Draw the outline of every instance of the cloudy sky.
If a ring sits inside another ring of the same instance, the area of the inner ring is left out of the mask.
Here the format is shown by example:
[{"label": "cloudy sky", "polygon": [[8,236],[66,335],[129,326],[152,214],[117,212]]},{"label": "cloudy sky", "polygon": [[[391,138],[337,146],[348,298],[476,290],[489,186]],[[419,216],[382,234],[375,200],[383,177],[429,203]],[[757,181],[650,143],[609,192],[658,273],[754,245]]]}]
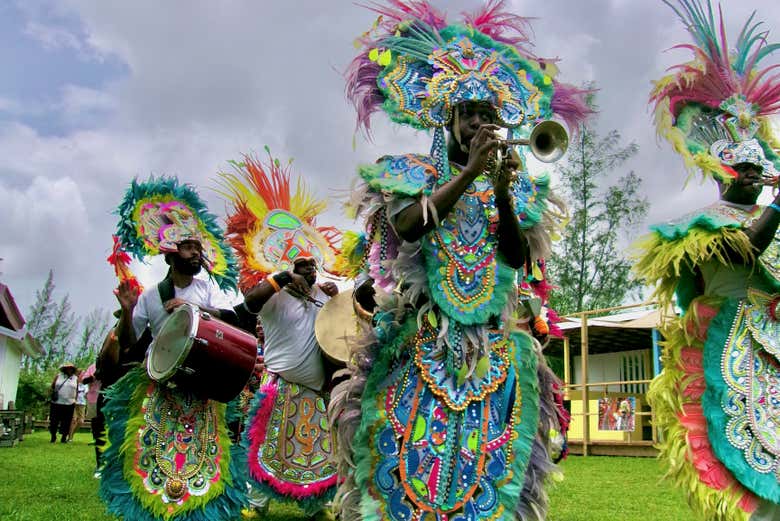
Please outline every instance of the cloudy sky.
[{"label": "cloudy sky", "polygon": [[[106,2],[71,0],[7,0],[0,3],[0,218],[3,232],[0,238],[0,280],[9,285],[24,314],[53,267],[58,295],[69,294],[76,312],[82,315],[97,307],[114,309],[114,276],[106,261],[116,220],[112,214],[131,178],[166,173],[199,186],[216,214],[224,215],[224,204],[211,189],[216,172],[229,168],[226,161],[268,145],[278,157],[295,157],[295,167],[322,197],[334,197],[348,188],[357,163],[374,160],[380,154],[428,150],[429,135],[386,124],[378,117],[373,145],[358,137],[353,150],[354,112],[344,99],[341,73],[355,52],[352,39],[370,27],[375,15],[347,0],[231,0]],[[571,83],[597,81],[601,111],[597,124],[601,130],[618,129],[626,141],[638,142],[641,152],[614,177],[633,170],[642,177],[651,206],[648,222],[659,221],[714,199],[715,187],[693,182],[684,193],[680,160],[655,136],[646,102],[651,80],[660,77],[667,66],[688,57],[683,51],[662,52],[688,37],[670,9],[656,0],[509,0],[518,14],[537,18],[534,24],[537,55],[560,58],[561,79]],[[728,0],[729,28],[733,35],[754,7],[780,40],[780,3]],[[475,0],[440,1],[433,2],[453,16],[478,4]],[[161,272],[159,263],[137,269],[143,283],[153,285]],[[322,223],[342,223],[335,201]]]}]

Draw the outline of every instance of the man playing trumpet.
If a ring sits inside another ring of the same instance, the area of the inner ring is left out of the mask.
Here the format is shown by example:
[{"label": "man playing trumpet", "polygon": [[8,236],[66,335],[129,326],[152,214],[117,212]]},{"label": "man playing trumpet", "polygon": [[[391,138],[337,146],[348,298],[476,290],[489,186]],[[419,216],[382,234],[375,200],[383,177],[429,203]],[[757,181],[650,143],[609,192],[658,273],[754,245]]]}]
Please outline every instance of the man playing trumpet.
[{"label": "man playing trumpet", "polygon": [[[673,296],[683,314],[664,318],[663,372],[654,379],[648,396],[657,425],[664,433],[660,456],[669,467],[668,475],[687,493],[689,502],[702,519],[756,521],[780,518],[780,445],[780,426],[776,419],[780,389],[780,238],[780,196],[765,208],[756,204],[761,191],[777,177],[780,159],[769,119],[780,108],[780,80],[766,73],[773,66],[759,67],[760,60],[778,49],[767,43],[766,32],[752,38],[740,37],[734,50],[726,44],[723,15],[717,26],[709,0],[669,2],[693,38],[693,44],[676,46],[693,50],[694,60],[669,69],[674,72],[657,81],[651,96],[659,134],[668,139],[689,167],[717,180],[720,190],[719,201],[672,221],[653,226],[637,269],[648,284],[658,284],[657,295],[664,309],[671,308]],[[740,35],[754,35],[762,23],[754,20],[755,12],[744,25]]]},{"label": "man playing trumpet", "polygon": [[379,288],[372,329],[352,350],[352,378],[334,389],[329,413],[338,426],[340,473],[347,479],[339,492],[341,519],[367,521],[421,519],[439,520],[544,519],[547,499],[541,485],[552,466],[548,452],[550,427],[557,426],[552,394],[553,377],[544,364],[539,343],[513,326],[520,282],[541,272],[533,267],[547,251],[552,220],[548,207],[549,178],[529,175],[517,157],[498,162],[497,152],[504,147],[497,133],[501,127],[509,128],[509,139],[521,138],[537,121],[551,117],[562,100],[582,110],[567,114],[574,123],[587,111],[575,92],[560,87],[524,49],[527,40],[513,31],[527,23],[524,19],[503,11],[500,1],[465,17],[462,25],[451,25],[426,2],[393,2],[391,7],[374,6],[382,16],[349,70],[347,92],[358,110],[359,122],[367,126],[369,114],[380,107],[396,122],[434,131],[430,155],[387,156],[358,170],[364,184],[354,198],[356,213],[365,219],[365,239],[350,257]]}]

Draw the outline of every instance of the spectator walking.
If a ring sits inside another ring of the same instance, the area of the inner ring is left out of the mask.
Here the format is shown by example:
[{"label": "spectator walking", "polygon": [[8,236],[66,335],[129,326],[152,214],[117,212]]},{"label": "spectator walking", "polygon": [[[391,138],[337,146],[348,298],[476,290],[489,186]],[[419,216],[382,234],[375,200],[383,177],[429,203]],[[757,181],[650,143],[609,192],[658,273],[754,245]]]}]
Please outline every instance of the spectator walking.
[{"label": "spectator walking", "polygon": [[49,429],[51,436],[50,442],[55,444],[57,432],[61,433],[61,443],[67,443],[77,395],[78,379],[76,375],[77,369],[75,365],[71,363],[63,363],[59,369],[58,373],[53,380],[51,386],[50,417],[50,422]]},{"label": "spectator walking", "polygon": [[79,380],[77,386],[77,390],[74,408],[69,433],[69,441],[73,441],[75,432],[81,427],[85,419],[87,399],[87,394],[89,387],[83,380],[85,376],[83,371],[79,376]]}]

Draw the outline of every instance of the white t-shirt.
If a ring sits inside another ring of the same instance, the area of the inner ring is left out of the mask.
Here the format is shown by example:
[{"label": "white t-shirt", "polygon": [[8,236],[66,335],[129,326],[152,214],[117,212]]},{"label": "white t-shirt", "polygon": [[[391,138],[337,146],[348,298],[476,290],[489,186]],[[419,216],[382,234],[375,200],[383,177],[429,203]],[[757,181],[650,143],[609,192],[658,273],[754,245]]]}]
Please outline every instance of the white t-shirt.
[{"label": "white t-shirt", "polygon": [[89,387],[87,384],[80,383],[77,388],[77,392],[75,401],[76,405],[86,405],[87,401],[86,397]]},{"label": "white t-shirt", "polygon": [[61,371],[57,376],[55,383],[54,388],[58,395],[57,400],[53,403],[65,405],[71,405],[75,403],[77,394],[78,379],[76,375],[73,375],[67,378]]},{"label": "white t-shirt", "polygon": [[[133,313],[133,326],[136,338],[140,337],[147,325],[151,328],[152,337],[156,337],[169,314],[165,310],[156,284],[145,290],[139,298]],[[223,292],[212,282],[196,278],[187,287],[181,288],[174,286],[174,297],[199,306],[203,306],[218,309],[233,309]]]},{"label": "white t-shirt", "polygon": [[[264,304],[259,314],[265,335],[264,350],[264,362],[269,371],[276,373],[288,380],[318,390],[322,388],[324,381],[324,374],[321,351],[315,336],[315,321],[320,309],[315,304],[295,297],[283,290],[275,294]],[[311,297],[325,303],[330,298],[316,285]]]}]

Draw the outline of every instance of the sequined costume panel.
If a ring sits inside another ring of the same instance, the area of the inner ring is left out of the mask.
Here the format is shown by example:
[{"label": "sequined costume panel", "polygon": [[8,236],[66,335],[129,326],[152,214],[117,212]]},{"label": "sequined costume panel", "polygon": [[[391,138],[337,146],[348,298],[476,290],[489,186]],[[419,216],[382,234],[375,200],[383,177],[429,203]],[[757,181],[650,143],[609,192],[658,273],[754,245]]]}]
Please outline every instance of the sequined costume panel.
[{"label": "sequined costume panel", "polygon": [[[722,308],[723,320],[733,316],[725,345],[717,341],[720,337],[714,333],[705,345],[705,374],[707,389],[703,398],[703,408],[710,425],[708,434],[716,454],[744,486],[758,495],[770,499],[780,497],[780,367],[774,350],[777,346],[778,338],[776,334],[778,323],[769,316],[766,306],[751,304],[745,300]],[[735,304],[736,313],[730,312]]]},{"label": "sequined costume panel", "polygon": [[291,501],[304,500],[326,503],[333,495],[337,481],[333,442],[326,414],[327,393],[315,391],[307,387],[289,382],[274,374],[266,373],[263,377],[254,401],[248,427],[243,442],[247,448],[251,480],[265,490],[271,491],[276,498]]},{"label": "sequined costume panel", "polygon": [[218,442],[216,406],[215,402],[196,398],[192,395],[151,383],[147,389],[143,407],[144,426],[136,433],[133,466],[136,475],[142,479],[146,492],[157,497],[164,503],[184,504],[190,496],[201,496],[207,493],[210,487],[220,479],[219,461],[224,455]]},{"label": "sequined costume panel", "polygon": [[[448,405],[452,398],[448,393],[445,398],[433,392],[437,384],[428,384],[415,360],[428,336],[424,329],[414,337],[409,347],[416,355],[398,364],[373,396],[378,418],[369,428],[371,475],[367,492],[375,501],[365,501],[366,505],[380,505],[378,511],[370,510],[369,516],[389,520],[472,521],[492,519],[511,519],[501,495],[502,487],[516,476],[523,476],[531,441],[535,437],[538,414],[538,399],[531,381],[533,368],[524,369],[520,375],[516,357],[533,358],[529,342],[522,347],[512,340],[512,348],[502,348],[513,353],[512,361],[504,365],[504,378],[478,400],[472,400],[457,411]],[[440,378],[442,367],[428,369]],[[463,384],[473,389],[478,384]]]},{"label": "sequined costume panel", "polygon": [[105,390],[106,400],[104,407],[110,444],[104,455],[105,466],[100,483],[100,494],[112,514],[137,521],[228,521],[236,518],[245,499],[245,472],[242,468],[243,452],[239,446],[231,444],[224,417],[224,405],[151,381],[142,367],[133,370]]}]

